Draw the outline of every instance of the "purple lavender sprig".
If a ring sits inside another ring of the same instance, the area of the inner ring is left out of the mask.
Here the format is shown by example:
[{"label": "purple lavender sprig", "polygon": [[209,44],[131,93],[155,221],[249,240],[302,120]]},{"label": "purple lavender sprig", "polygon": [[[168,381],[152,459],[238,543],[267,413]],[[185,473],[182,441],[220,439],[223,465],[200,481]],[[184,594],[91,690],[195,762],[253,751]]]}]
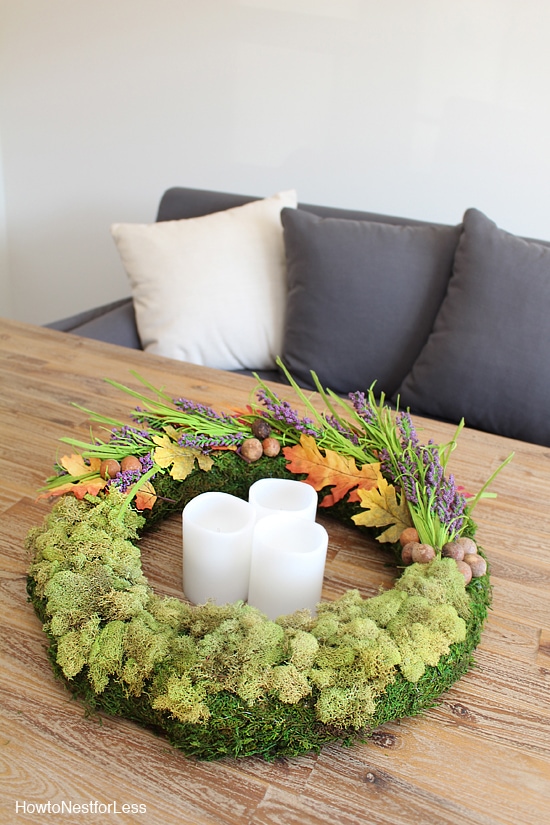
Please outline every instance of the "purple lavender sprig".
[{"label": "purple lavender sprig", "polygon": [[151,435],[149,431],[132,427],[128,425],[123,425],[119,427],[114,427],[111,431],[109,442],[112,445],[128,447],[134,448],[149,449],[151,442]]},{"label": "purple lavender sprig", "polygon": [[351,402],[351,411],[360,432],[359,443],[369,461],[380,461],[382,472],[392,468],[393,457],[401,453],[401,439],[390,410],[384,403],[384,393],[377,402],[374,395],[373,386],[371,386],[367,393],[361,391],[350,393],[348,397]]},{"label": "purple lavender sprig", "polygon": [[177,442],[180,447],[188,447],[200,450],[204,453],[208,453],[213,449],[221,447],[238,447],[248,437],[243,431],[231,434],[227,434],[216,436],[211,436],[199,434],[187,433],[180,435]]},{"label": "purple lavender sprig", "polygon": [[371,441],[365,437],[364,422],[353,410],[353,421],[349,420],[350,408],[336,394],[329,390],[324,390],[316,374],[311,373],[316,388],[327,409],[320,413],[290,374],[281,360],[277,358],[277,364],[282,370],[299,399],[312,416],[302,418],[288,403],[281,401],[279,397],[259,379],[260,385],[258,396],[265,409],[260,412],[282,435],[286,443],[298,443],[302,433],[313,436],[320,448],[338,452],[355,460],[359,467],[378,460]]},{"label": "purple lavender sprig", "polygon": [[405,412],[401,411],[396,416],[396,426],[400,434],[403,444],[407,444],[414,447],[419,445],[419,439],[411,416],[409,412]]},{"label": "purple lavender sprig", "polygon": [[354,445],[359,446],[359,439],[356,431],[353,430],[351,426],[347,426],[347,422],[343,423],[333,415],[329,415],[324,412],[323,416],[328,426],[335,430],[351,441]]},{"label": "purple lavender sprig", "polygon": [[107,486],[116,488],[120,492],[126,494],[131,487],[138,481],[142,474],[137,470],[127,470],[125,471],[120,471],[112,478],[107,481]]},{"label": "purple lavender sprig", "polygon": [[147,453],[146,455],[138,457],[141,465],[141,473],[145,474],[152,470],[154,466],[153,458],[151,453]]},{"label": "purple lavender sprig", "polygon": [[307,417],[301,418],[296,410],[291,407],[289,402],[280,400],[275,394],[261,387],[256,394],[259,401],[265,408],[268,414],[266,417],[286,425],[284,429],[292,429],[304,434],[319,438],[320,432],[315,426],[315,422],[311,419]]},{"label": "purple lavender sprig", "polygon": [[464,524],[466,513],[466,499],[457,489],[453,475],[445,476],[445,469],[441,460],[440,448],[430,440],[426,446],[420,443],[409,413],[397,413],[395,422],[401,441],[401,453],[393,456],[386,451],[382,457],[382,469],[394,484],[399,484],[410,507],[412,517],[424,540],[436,547],[440,547],[460,532]]},{"label": "purple lavender sprig", "polygon": [[357,415],[368,425],[375,425],[377,416],[373,406],[367,398],[364,392],[358,391],[349,394],[348,396]]},{"label": "purple lavender sprig", "polygon": [[212,407],[184,398],[173,399],[173,402],[176,407],[184,412],[188,412],[195,413],[210,419],[226,423],[233,424],[234,420],[231,416],[223,412],[219,413],[215,411]]}]

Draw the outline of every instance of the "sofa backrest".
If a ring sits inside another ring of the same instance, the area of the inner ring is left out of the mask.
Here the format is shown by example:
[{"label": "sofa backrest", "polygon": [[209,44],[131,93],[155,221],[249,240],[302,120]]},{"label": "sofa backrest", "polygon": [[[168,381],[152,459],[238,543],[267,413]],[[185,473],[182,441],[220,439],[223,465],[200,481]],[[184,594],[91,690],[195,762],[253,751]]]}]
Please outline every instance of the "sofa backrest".
[{"label": "sofa backrest", "polygon": [[[167,190],[163,195],[160,202],[157,215],[157,221],[176,220],[201,216],[239,206],[252,201],[259,200],[258,197],[182,187],[174,187]],[[353,220],[366,220],[389,224],[407,226],[442,226],[442,224],[357,210],[330,207],[303,203],[299,203],[298,207],[321,217],[329,217]]]}]

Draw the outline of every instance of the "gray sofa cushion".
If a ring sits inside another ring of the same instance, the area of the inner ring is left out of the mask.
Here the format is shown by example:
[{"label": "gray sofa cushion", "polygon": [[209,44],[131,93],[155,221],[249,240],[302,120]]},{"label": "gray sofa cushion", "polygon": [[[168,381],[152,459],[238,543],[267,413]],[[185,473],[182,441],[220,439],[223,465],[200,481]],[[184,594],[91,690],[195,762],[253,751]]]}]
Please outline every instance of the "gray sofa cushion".
[{"label": "gray sofa cushion", "polygon": [[376,392],[391,396],[409,371],[425,343],[445,294],[461,227],[430,225],[392,225],[375,221],[317,217],[302,210],[283,209],[282,213],[289,287],[282,358],[292,374],[302,383],[312,386],[309,371],[315,370],[323,384],[340,393],[366,389],[376,380]]},{"label": "gray sofa cushion", "polygon": [[464,215],[464,229],[457,249],[452,278],[429,340],[400,389],[401,404],[410,406],[413,411],[455,421],[464,417],[468,426],[550,446],[550,248],[542,243],[519,238],[500,229],[480,211],[470,208]]},{"label": "gray sofa cushion", "polygon": [[134,349],[142,349],[137,329],[133,303],[131,298],[125,298],[46,325],[47,327],[93,339],[100,340]]}]

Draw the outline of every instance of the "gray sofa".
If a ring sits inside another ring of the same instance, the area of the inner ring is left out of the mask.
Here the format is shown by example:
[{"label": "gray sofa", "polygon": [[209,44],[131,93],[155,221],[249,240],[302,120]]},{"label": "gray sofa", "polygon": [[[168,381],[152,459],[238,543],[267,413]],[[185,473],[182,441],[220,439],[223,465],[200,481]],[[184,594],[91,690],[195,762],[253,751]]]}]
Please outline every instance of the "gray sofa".
[{"label": "gray sofa", "polygon": [[[456,422],[464,417],[470,427],[550,446],[550,243],[511,235],[476,209],[467,209],[461,222],[452,226],[377,214],[301,203],[298,208],[281,210],[287,267],[288,293],[281,358],[303,386],[311,386],[309,371],[314,368],[325,385],[342,394],[367,388],[372,384],[394,402],[417,413]],[[56,329],[133,348],[142,348],[131,297],[49,325]],[[174,221],[207,215],[260,199],[241,195],[176,187],[163,193],[156,221]],[[281,380],[281,373],[262,371],[263,377]]]}]

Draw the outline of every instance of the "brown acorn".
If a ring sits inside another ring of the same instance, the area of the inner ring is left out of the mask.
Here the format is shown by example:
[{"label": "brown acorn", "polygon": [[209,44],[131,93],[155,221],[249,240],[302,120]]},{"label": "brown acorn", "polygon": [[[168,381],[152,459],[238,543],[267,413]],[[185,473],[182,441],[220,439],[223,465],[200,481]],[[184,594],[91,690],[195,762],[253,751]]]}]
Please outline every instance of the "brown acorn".
[{"label": "brown acorn", "polygon": [[263,454],[269,457],[273,457],[277,456],[280,452],[281,447],[279,442],[276,438],[270,437],[266,437],[262,442]]},{"label": "brown acorn", "polygon": [[464,554],[477,554],[477,546],[474,540],[466,537],[462,537],[458,539],[457,538],[456,543],[464,549]]},{"label": "brown acorn", "polygon": [[460,561],[456,561],[457,566],[459,570],[463,575],[465,580],[466,585],[471,581],[472,575],[472,570],[470,566],[464,561],[458,560]]},{"label": "brown acorn", "polygon": [[261,418],[258,418],[252,423],[251,428],[253,435],[257,438],[262,441],[267,438],[271,435],[271,427],[268,422]]},{"label": "brown acorn", "polygon": [[411,541],[407,543],[402,547],[401,556],[402,562],[406,565],[410,565],[412,562],[412,551],[414,547],[419,543],[417,542]]},{"label": "brown acorn", "polygon": [[412,549],[412,560],[417,563],[424,564],[431,562],[435,559],[435,550],[431,545],[415,543]]},{"label": "brown acorn", "polygon": [[452,541],[443,545],[442,550],[442,557],[449,557],[454,559],[457,561],[463,561],[465,552],[463,545],[456,541]]},{"label": "brown acorn", "polygon": [[402,547],[411,542],[419,542],[419,538],[418,531],[413,527],[406,527],[402,532],[399,538],[399,541]]},{"label": "brown acorn", "polygon": [[141,472],[141,463],[139,460],[139,458],[133,455],[125,456],[121,461],[121,468],[123,472],[130,471],[137,471]]},{"label": "brown acorn", "polygon": [[243,441],[240,448],[240,456],[248,462],[254,462],[263,456],[263,447],[261,441],[256,438],[248,438]]},{"label": "brown acorn", "polygon": [[119,471],[121,470],[121,466],[117,460],[113,459],[106,459],[101,462],[100,469],[100,476],[104,479],[114,478]]},{"label": "brown acorn", "polygon": [[487,571],[487,564],[485,559],[477,553],[469,553],[464,556],[464,562],[468,564],[472,571],[472,576],[477,578],[483,576]]}]

